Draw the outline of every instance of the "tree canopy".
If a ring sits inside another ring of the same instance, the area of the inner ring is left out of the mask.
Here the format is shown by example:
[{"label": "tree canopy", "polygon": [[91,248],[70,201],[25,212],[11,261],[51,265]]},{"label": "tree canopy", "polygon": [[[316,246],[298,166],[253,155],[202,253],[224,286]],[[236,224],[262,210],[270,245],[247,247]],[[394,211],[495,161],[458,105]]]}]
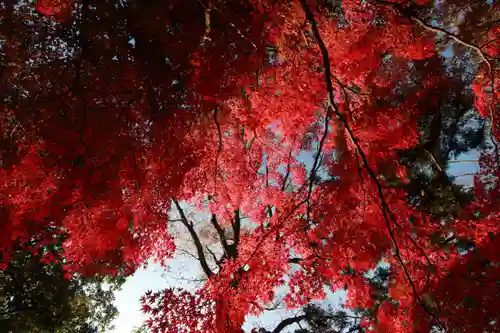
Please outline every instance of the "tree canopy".
[{"label": "tree canopy", "polygon": [[38,253],[17,250],[5,270],[0,271],[0,324],[4,332],[11,333],[97,333],[106,331],[117,314],[117,310],[113,303],[114,298],[113,291],[121,284],[119,278],[107,279],[109,287],[103,289],[103,279],[77,276],[66,277],[61,264],[56,262],[51,262],[51,258],[58,255],[58,247],[46,247]]},{"label": "tree canopy", "polygon": [[[143,311],[149,315],[148,327],[154,332],[241,332],[246,316],[261,314],[275,299],[279,288],[286,290],[281,300],[290,308],[303,308],[303,315],[277,325],[275,333],[296,322],[303,321],[311,328],[337,331],[416,332],[495,332],[499,330],[499,184],[500,180],[498,106],[499,9],[497,1],[355,0],[181,0],[150,1],[128,0],[51,0],[25,1],[3,0],[0,9],[0,215],[2,219],[0,247],[2,270],[14,261],[18,244],[28,244],[36,252],[54,244],[53,229],[64,239],[59,257],[45,259],[47,265],[58,263],[67,276],[126,276],[151,260],[166,265],[179,255],[179,227],[185,234],[206,281],[195,291],[174,288],[145,294],[142,300]],[[340,327],[341,322],[327,321],[336,316],[311,307],[313,301],[326,298],[326,290],[348,290],[345,307],[355,311],[361,320]],[[453,173],[464,164],[472,162],[463,157],[471,155],[477,170],[468,175]]]}]

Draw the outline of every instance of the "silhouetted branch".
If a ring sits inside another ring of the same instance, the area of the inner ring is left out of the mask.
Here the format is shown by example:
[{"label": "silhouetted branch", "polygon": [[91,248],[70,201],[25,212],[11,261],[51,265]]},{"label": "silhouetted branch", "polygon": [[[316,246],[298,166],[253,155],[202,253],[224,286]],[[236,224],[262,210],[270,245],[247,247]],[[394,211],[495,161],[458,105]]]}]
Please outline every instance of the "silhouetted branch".
[{"label": "silhouetted branch", "polygon": [[281,189],[283,191],[285,191],[287,184],[288,179],[290,174],[290,167],[291,151],[289,153],[288,159],[287,168],[283,182]]},{"label": "silhouetted branch", "polygon": [[220,262],[221,263],[219,259],[217,259],[217,257],[213,251],[211,250],[209,246],[205,246],[206,250],[209,252],[217,266],[220,266]]},{"label": "silhouetted branch", "polygon": [[220,241],[222,245],[223,249],[227,256],[229,256],[230,249],[225,234],[224,230],[218,222],[215,214],[212,214],[211,219],[211,224],[213,225],[217,232],[219,236]]},{"label": "silhouetted branch", "polygon": [[304,259],[296,257],[295,258],[291,258],[287,261],[291,264],[300,264],[300,262]]},{"label": "silhouetted branch", "polygon": [[192,224],[188,220],[185,214],[178,201],[174,197],[172,199],[181,217],[182,222],[188,230],[191,237],[195,245],[197,252],[199,261],[203,271],[209,279],[213,274],[207,263],[201,242]]},{"label": "silhouetted branch", "polygon": [[285,319],[279,323],[277,327],[271,332],[274,333],[278,333],[280,332],[288,326],[289,326],[293,324],[307,319],[307,316],[305,315],[300,315],[302,316],[298,316]]},{"label": "silhouetted branch", "polygon": [[236,211],[235,209],[235,221],[233,225],[234,237],[234,246],[237,247],[239,243],[240,239],[241,227],[240,213],[238,208]]}]

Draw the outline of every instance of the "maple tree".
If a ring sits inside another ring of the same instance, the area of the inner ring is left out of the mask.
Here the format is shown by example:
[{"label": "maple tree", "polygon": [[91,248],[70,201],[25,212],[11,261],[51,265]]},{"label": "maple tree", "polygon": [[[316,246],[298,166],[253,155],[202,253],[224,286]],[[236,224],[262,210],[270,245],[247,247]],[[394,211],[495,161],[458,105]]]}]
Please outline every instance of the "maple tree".
[{"label": "maple tree", "polygon": [[[179,1],[149,2],[41,0],[34,3],[3,1],[1,33],[0,203],[2,220],[0,250],[3,269],[11,261],[15,244],[27,242],[36,235],[38,248],[53,244],[49,226],[65,235],[62,258],[67,275],[130,274],[151,259],[165,264],[178,253],[170,226],[177,221],[190,238],[206,282],[195,292],[175,288],[148,294],[141,300],[153,332],[239,332],[248,314],[260,314],[276,296],[276,288],[288,287],[283,300],[289,307],[304,307],[325,296],[325,290],[347,289],[346,307],[362,309],[363,321],[354,327],[360,331],[498,331],[496,282],[498,278],[499,163],[498,152],[498,3],[482,1],[340,1]],[[479,154],[479,170],[473,177],[473,191],[460,188],[446,171],[451,161],[474,148]],[[391,268],[382,281],[369,277],[383,262]],[[185,212],[188,205],[207,218],[202,224]],[[275,333],[289,325],[279,324]],[[471,281],[483,287],[479,292]]]}]

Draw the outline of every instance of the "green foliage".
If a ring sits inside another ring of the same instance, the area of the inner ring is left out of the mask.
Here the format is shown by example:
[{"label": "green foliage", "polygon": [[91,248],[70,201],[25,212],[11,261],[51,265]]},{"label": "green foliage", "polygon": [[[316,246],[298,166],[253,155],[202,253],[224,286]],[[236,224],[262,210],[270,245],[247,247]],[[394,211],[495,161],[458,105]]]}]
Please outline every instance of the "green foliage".
[{"label": "green foliage", "polygon": [[112,321],[118,313],[113,303],[114,298],[113,291],[121,285],[122,281],[116,280],[105,280],[101,278],[84,278],[77,276],[72,276],[69,280],[65,276],[61,264],[50,263],[48,264],[40,262],[40,257],[34,256],[30,253],[19,251],[4,272],[0,270],[0,325],[2,332],[23,333],[93,333],[102,332],[109,328]]}]

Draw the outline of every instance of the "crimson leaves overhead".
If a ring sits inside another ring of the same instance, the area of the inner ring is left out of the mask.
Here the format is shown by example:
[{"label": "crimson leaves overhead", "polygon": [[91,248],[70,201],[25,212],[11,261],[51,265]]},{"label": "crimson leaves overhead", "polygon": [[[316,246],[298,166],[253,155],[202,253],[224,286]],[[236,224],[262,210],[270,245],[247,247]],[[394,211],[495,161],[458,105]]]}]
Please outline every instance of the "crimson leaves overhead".
[{"label": "crimson leaves overhead", "polygon": [[[287,287],[281,298],[289,308],[306,307],[325,296],[325,290],[347,289],[346,305],[363,315],[357,330],[386,332],[465,331],[469,332],[498,331],[498,273],[499,192],[498,57],[498,4],[491,2],[447,1],[276,1],[270,0],[218,1],[71,1],[40,0],[35,3],[4,1],[1,6],[0,213],[2,218],[0,250],[3,267],[11,260],[14,247],[37,238],[36,246],[43,247],[53,243],[53,233],[65,234],[62,259],[67,273],[127,275],[152,259],[165,265],[178,256],[172,225],[178,221],[190,240],[206,282],[196,291],[169,289],[143,296],[143,311],[150,315],[149,325],[154,332],[239,332],[249,314],[259,314],[278,297],[277,289]],[[452,175],[464,162],[464,153],[479,162],[472,175]],[[390,268],[378,288],[372,276],[382,264]],[[275,333],[300,320],[312,322],[308,315],[277,325]],[[203,224],[212,231],[210,237],[200,228]]]}]

